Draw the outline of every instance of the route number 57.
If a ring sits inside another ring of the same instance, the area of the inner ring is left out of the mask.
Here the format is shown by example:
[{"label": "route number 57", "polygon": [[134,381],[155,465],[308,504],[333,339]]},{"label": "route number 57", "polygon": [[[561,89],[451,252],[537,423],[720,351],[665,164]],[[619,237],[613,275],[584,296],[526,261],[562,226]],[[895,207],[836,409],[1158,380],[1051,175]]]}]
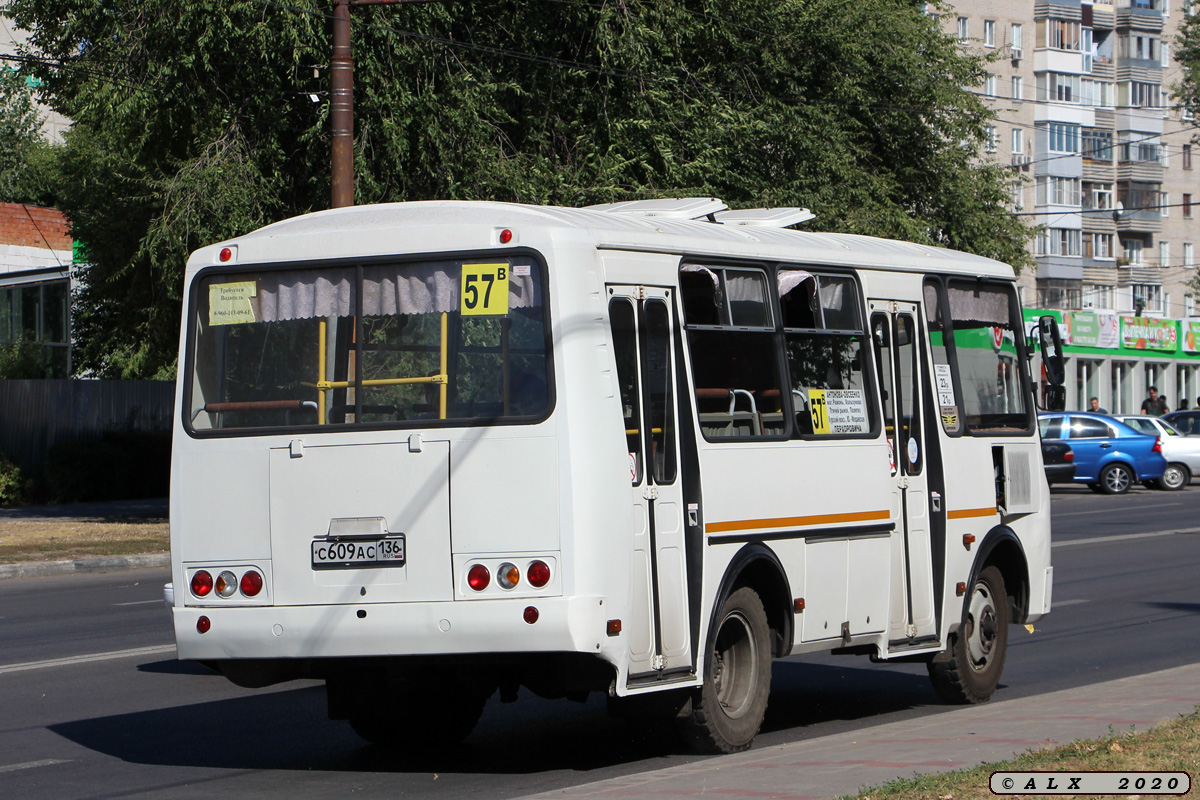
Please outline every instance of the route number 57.
[{"label": "route number 57", "polygon": [[509,263],[494,263],[492,264],[463,264],[462,271],[460,314],[464,316],[475,315],[507,315],[509,311]]}]

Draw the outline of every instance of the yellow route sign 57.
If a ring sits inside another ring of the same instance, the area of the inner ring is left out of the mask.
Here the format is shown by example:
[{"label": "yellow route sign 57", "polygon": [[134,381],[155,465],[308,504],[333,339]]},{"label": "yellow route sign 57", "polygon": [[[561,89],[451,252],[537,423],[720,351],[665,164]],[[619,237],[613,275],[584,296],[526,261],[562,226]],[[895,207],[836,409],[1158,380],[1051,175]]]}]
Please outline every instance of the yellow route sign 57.
[{"label": "yellow route sign 57", "polygon": [[464,316],[473,315],[507,315],[509,311],[509,279],[510,265],[506,263],[492,263],[490,264],[463,264],[460,297],[460,314]]}]

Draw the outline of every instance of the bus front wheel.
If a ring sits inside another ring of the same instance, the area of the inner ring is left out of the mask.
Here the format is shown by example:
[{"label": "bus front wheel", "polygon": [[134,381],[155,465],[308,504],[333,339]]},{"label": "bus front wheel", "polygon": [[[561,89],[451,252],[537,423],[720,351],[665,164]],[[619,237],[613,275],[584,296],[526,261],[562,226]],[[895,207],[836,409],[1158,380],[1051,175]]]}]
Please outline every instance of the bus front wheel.
[{"label": "bus front wheel", "polygon": [[680,732],[690,747],[697,752],[717,754],[738,752],[749,748],[761,725],[766,710],[771,678],[771,653],[768,621],[759,595],[750,587],[743,587],[730,594],[723,604],[706,647],[704,685],[695,691],[680,716]]},{"label": "bus front wheel", "polygon": [[935,690],[944,701],[952,703],[981,703],[988,700],[997,687],[1004,664],[1007,644],[1009,620],[1008,600],[1002,575],[996,566],[990,565],[979,573],[966,599],[962,622],[944,651],[928,664],[928,671]]}]

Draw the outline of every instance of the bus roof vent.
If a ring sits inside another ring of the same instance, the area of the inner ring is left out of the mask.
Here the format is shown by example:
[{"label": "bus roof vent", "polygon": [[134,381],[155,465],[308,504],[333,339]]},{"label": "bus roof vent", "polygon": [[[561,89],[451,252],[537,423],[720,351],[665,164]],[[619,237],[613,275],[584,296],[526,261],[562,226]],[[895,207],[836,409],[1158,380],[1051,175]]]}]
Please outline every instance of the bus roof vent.
[{"label": "bus roof vent", "polygon": [[659,199],[631,201],[587,206],[588,210],[637,216],[669,218],[691,220],[699,220],[728,210],[727,204],[716,198],[664,198]]},{"label": "bus roof vent", "polygon": [[781,207],[773,208],[746,209],[726,211],[715,214],[715,220],[719,223],[727,225],[781,228],[786,228],[815,218],[817,216],[806,208]]}]

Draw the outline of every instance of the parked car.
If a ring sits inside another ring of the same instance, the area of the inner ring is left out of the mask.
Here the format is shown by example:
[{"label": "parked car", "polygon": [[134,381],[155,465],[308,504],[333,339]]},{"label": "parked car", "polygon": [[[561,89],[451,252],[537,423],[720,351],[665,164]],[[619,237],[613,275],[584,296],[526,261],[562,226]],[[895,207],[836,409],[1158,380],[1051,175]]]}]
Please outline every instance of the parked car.
[{"label": "parked car", "polygon": [[1148,483],[1149,487],[1170,490],[1182,489],[1190,483],[1193,476],[1200,473],[1200,437],[1187,437],[1163,418],[1146,415],[1114,415],[1114,418],[1143,433],[1161,436],[1163,454],[1169,463],[1161,479]]},{"label": "parked car", "polygon": [[1073,452],[1070,446],[1066,441],[1059,439],[1043,439],[1041,445],[1045,473],[1048,483],[1069,483],[1074,480],[1076,472]]},{"label": "parked car", "polygon": [[1066,439],[1073,450],[1076,469],[1074,481],[1087,484],[1093,491],[1109,494],[1124,494],[1136,482],[1155,481],[1162,478],[1168,463],[1162,452],[1161,436],[1142,433],[1106,415],[1083,412],[1045,412],[1039,415],[1039,426],[1043,439]]},{"label": "parked car", "polygon": [[1178,411],[1167,414],[1161,417],[1186,436],[1196,435],[1200,435],[1200,410],[1191,410],[1189,411]]}]

